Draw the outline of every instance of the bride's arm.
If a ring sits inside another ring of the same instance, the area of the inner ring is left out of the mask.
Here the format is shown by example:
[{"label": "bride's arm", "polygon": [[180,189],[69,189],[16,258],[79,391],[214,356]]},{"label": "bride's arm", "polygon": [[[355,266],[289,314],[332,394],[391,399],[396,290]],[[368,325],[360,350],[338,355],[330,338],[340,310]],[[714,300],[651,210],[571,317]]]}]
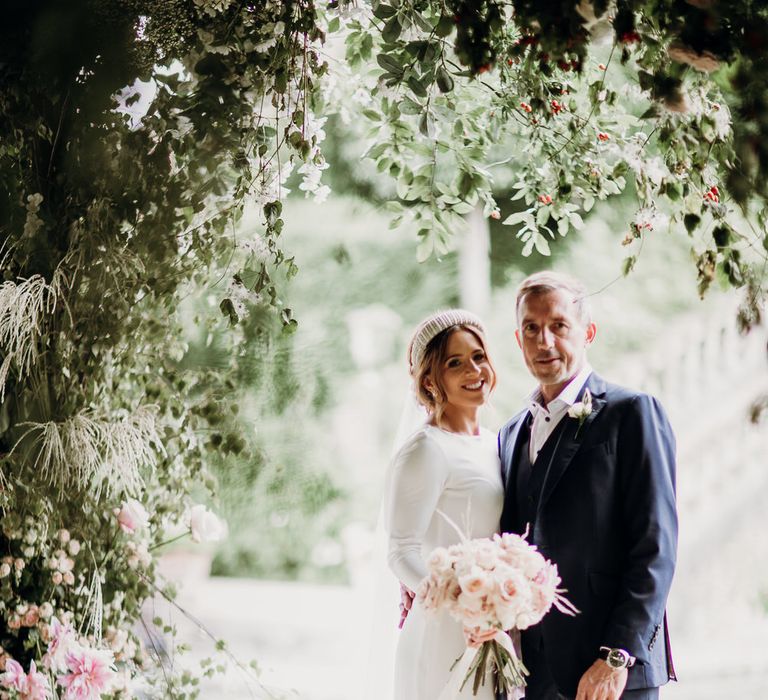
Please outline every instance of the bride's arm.
[{"label": "bride's arm", "polygon": [[393,461],[388,477],[387,498],[385,513],[385,523],[389,538],[388,564],[399,580],[412,590],[416,589],[419,583],[428,573],[422,554],[422,543],[444,487],[447,472],[445,459],[439,447],[422,432],[403,447]]}]

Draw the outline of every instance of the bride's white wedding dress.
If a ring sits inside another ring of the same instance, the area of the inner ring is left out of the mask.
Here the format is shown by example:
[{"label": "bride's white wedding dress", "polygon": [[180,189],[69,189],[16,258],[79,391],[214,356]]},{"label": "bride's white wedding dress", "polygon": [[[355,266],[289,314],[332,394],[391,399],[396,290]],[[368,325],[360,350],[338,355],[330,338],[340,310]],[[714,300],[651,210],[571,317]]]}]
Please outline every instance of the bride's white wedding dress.
[{"label": "bride's white wedding dress", "polygon": [[[411,436],[395,456],[388,475],[385,522],[389,538],[389,564],[398,579],[414,591],[427,573],[426,559],[434,548],[454,544],[460,541],[458,533],[438,511],[442,511],[470,538],[489,537],[498,531],[504,496],[495,434],[483,429],[478,436],[461,435],[427,425]],[[466,648],[461,625],[445,613],[427,612],[415,601],[400,633],[395,663],[394,700],[437,700],[449,678],[451,666]],[[494,694],[489,682],[473,697],[471,679],[455,698],[493,700]]]}]

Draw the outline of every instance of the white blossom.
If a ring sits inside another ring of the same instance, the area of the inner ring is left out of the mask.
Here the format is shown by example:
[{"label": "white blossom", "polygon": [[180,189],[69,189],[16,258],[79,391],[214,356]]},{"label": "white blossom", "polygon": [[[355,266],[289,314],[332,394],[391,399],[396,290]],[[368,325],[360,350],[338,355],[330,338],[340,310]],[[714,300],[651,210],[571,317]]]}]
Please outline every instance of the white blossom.
[{"label": "white blossom", "polygon": [[214,542],[223,539],[226,533],[226,524],[216,516],[213,512],[209,511],[205,505],[197,504],[191,508],[188,517],[192,540],[197,543],[208,542]]}]

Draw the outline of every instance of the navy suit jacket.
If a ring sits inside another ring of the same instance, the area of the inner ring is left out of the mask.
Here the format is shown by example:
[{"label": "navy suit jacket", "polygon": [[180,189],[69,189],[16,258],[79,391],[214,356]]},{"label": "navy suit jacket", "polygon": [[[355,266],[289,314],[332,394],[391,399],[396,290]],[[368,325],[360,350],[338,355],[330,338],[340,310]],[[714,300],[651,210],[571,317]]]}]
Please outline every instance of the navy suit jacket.
[{"label": "navy suit jacket", "polygon": [[[573,618],[553,609],[540,624],[549,665],[560,692],[574,697],[581,676],[598,656],[600,646],[624,648],[638,659],[629,672],[627,689],[661,686],[674,676],[666,624],[665,608],[675,566],[677,537],[677,518],[675,498],[675,440],[664,410],[655,398],[610,384],[592,372],[585,386],[591,391],[593,410],[580,428],[578,419],[567,417],[556,448],[549,462],[534,467],[547,469],[536,517],[528,539],[548,558],[556,563],[568,598],[581,612]],[[499,432],[499,450],[506,493],[501,522],[502,531],[516,532],[517,515],[516,474],[521,430],[529,414],[527,409],[510,420]]]}]

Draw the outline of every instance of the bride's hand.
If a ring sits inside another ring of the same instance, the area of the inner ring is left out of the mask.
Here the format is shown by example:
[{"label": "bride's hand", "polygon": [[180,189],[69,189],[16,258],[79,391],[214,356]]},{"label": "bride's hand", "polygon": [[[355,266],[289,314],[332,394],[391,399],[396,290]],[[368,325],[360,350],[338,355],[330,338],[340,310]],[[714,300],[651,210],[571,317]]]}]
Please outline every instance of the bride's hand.
[{"label": "bride's hand", "polygon": [[465,640],[468,647],[477,648],[487,641],[491,641],[496,635],[498,630],[492,628],[484,631],[480,631],[479,628],[466,628],[465,626],[464,631]]},{"label": "bride's hand", "polygon": [[415,593],[412,591],[402,583],[400,583],[400,589],[401,599],[400,608],[401,614],[398,628],[401,630],[412,606],[412,603],[415,597]]}]

